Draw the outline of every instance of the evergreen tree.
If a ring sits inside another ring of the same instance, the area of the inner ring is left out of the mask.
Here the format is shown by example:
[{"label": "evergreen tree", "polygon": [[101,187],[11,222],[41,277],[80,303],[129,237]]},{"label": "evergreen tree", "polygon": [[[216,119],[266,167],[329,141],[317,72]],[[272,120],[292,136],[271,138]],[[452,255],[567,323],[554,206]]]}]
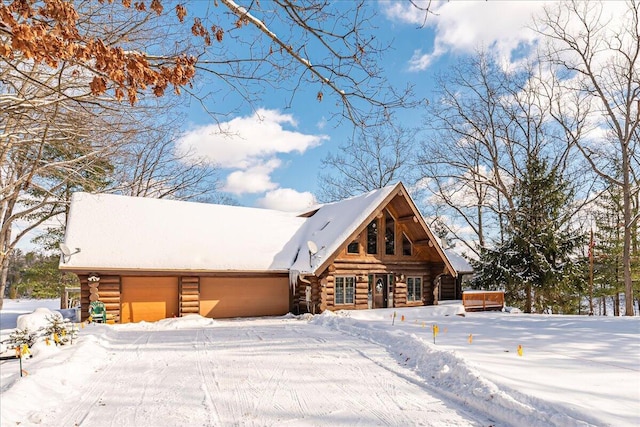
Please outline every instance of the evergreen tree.
[{"label": "evergreen tree", "polygon": [[527,313],[544,311],[549,309],[555,312],[577,312],[584,285],[584,260],[576,262],[574,258],[576,248],[582,243],[584,237],[570,230],[568,206],[572,198],[568,185],[554,168],[549,168],[547,161],[534,152],[529,155],[522,178],[516,189],[516,208],[510,217],[504,242],[495,249],[482,249],[479,260],[474,265],[477,274],[473,285],[483,288],[504,288],[507,303],[523,309]]},{"label": "evergreen tree", "polygon": [[59,256],[55,255],[50,256],[34,253],[28,253],[25,258],[33,260],[27,263],[27,267],[20,272],[20,281],[11,286],[15,289],[18,297],[42,298],[54,298],[59,297],[62,289],[66,286],[79,286],[76,274],[68,274],[61,272],[58,268]]}]

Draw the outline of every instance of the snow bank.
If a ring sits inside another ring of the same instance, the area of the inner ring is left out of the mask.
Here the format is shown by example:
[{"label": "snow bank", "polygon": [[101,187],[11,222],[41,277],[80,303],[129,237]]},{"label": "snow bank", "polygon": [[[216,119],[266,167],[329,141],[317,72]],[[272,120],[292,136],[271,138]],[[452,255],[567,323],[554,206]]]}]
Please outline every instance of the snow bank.
[{"label": "snow bank", "polygon": [[197,314],[190,314],[182,317],[162,319],[156,322],[142,322],[113,325],[112,327],[119,330],[124,329],[155,331],[188,329],[192,329],[210,327],[216,326],[217,321],[213,319],[204,317]]},{"label": "snow bank", "polygon": [[[26,375],[20,378],[17,364],[3,366],[2,385],[2,407],[12,409],[2,411],[0,418],[0,425],[46,425],[47,421],[43,416],[42,408],[52,402],[76,402],[80,396],[80,391],[86,386],[85,381],[109,362],[110,357],[105,357],[106,348],[103,344],[105,340],[100,338],[100,332],[107,332],[107,326],[96,326],[94,332],[99,335],[85,335],[76,345],[59,347],[38,343],[33,349],[40,352],[38,356],[27,360],[23,364]],[[15,371],[11,376],[6,371]],[[10,388],[11,393],[3,393]],[[54,412],[60,408],[53,408]],[[20,424],[14,420],[21,420]]]},{"label": "snow bank", "polygon": [[[519,395],[510,390],[501,390],[499,386],[483,377],[479,372],[454,351],[442,349],[419,336],[402,330],[390,328],[390,324],[357,320],[361,312],[340,312],[332,313],[327,311],[313,318],[312,323],[343,332],[383,346],[394,356],[398,363],[412,369],[424,382],[424,386],[447,397],[485,413],[490,414],[501,422],[509,425],[583,427],[597,424],[596,420],[583,421],[585,417],[581,414],[568,414],[565,408],[558,409],[547,403],[529,396]],[[438,310],[434,310],[429,313],[435,318]]]},{"label": "snow bank", "polygon": [[36,309],[31,313],[18,316],[17,321],[17,329],[23,330],[27,329],[30,331],[34,332],[41,328],[45,328],[49,325],[51,320],[57,318],[62,321],[63,317],[61,313],[57,311],[53,311],[45,307],[41,307]]},{"label": "snow bank", "polygon": [[364,320],[377,321],[389,319],[390,323],[394,312],[398,318],[403,315],[408,317],[424,319],[435,318],[450,316],[465,316],[465,310],[461,301],[445,301],[437,305],[431,306],[409,307],[400,309],[396,308],[366,310],[338,311],[342,317],[348,317],[360,320]]}]

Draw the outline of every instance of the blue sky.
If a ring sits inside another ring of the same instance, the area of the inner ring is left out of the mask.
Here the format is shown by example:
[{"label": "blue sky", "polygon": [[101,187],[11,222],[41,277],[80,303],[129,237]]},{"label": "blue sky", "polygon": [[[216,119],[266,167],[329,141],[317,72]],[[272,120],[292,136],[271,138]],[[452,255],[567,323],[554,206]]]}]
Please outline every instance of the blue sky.
[{"label": "blue sky", "polygon": [[[346,125],[336,127],[336,123],[329,120],[333,105],[329,102],[317,102],[314,87],[308,93],[298,92],[291,109],[283,109],[288,93],[268,92],[256,112],[248,105],[221,125],[238,134],[238,138],[219,135],[218,126],[195,102],[189,111],[189,118],[178,146],[191,148],[220,165],[225,190],[243,205],[289,210],[298,210],[314,203],[317,192],[321,161],[330,151],[336,152],[339,146],[347,141],[352,129]],[[392,48],[385,52],[382,65],[389,80],[398,87],[414,84],[417,98],[431,98],[433,77],[462,55],[473,54],[477,48],[490,49],[506,61],[535,41],[535,34],[525,27],[531,23],[531,14],[541,10],[542,2],[433,2],[435,15],[430,15],[423,27],[424,15],[408,2],[392,1],[381,1],[368,5],[377,8],[376,23],[380,30],[376,37],[385,42],[392,41]],[[404,112],[398,118],[404,126],[417,126],[424,118],[424,112],[418,109]]]},{"label": "blue sky", "polygon": [[[220,126],[239,137],[220,136],[217,125],[195,100],[188,101],[187,114],[177,146],[194,150],[219,165],[223,189],[242,205],[298,211],[316,202],[321,161],[329,152],[337,152],[352,134],[352,127],[329,120],[336,105],[326,99],[321,102],[316,101],[317,88],[309,87],[297,94],[291,108],[285,109],[290,93],[266,91],[261,102],[252,106],[230,96],[222,101],[239,107],[234,114],[221,119]],[[375,23],[380,30],[376,35],[383,43],[391,42],[392,48],[385,52],[381,65],[390,82],[400,88],[411,82],[418,98],[432,98],[434,77],[463,56],[473,55],[479,48],[489,52],[507,66],[524,59],[540,38],[531,30],[532,16],[541,12],[545,2],[527,1],[474,1],[432,2],[432,14],[424,23],[424,15],[407,1],[371,1],[366,5],[376,8],[377,15]],[[404,112],[397,117],[404,127],[415,127],[425,120],[425,111],[418,109]],[[604,2],[607,13],[624,8],[624,1]],[[196,91],[211,89],[196,81]],[[30,247],[30,238],[24,238],[19,246]],[[209,2],[196,3],[208,6]]]}]

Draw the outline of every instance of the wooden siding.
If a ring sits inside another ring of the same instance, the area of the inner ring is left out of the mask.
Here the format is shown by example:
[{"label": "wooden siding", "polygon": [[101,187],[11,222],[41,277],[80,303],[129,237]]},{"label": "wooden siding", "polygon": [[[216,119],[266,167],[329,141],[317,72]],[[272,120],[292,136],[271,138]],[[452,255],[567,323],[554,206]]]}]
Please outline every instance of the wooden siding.
[{"label": "wooden siding", "polygon": [[286,314],[290,308],[290,291],[288,277],[248,277],[244,278],[234,277],[200,277],[200,314],[205,317],[220,318],[251,316],[269,316]]},{"label": "wooden siding", "polygon": [[[321,308],[330,310],[345,309],[365,309],[371,306],[375,307],[386,306],[401,307],[427,305],[432,305],[435,301],[433,280],[445,270],[445,265],[439,254],[435,243],[430,239],[405,196],[401,193],[392,198],[373,220],[378,221],[377,246],[377,254],[367,254],[367,224],[362,224],[354,235],[350,236],[327,269],[321,276],[326,283],[320,290]],[[335,276],[352,276],[356,279],[354,304],[335,305]],[[407,301],[406,277],[418,277],[422,279],[422,299],[418,301]],[[370,274],[377,278],[387,275],[386,282],[393,281],[382,294],[372,291],[372,302],[369,301],[369,278]],[[392,218],[394,223],[394,238],[395,250],[393,254],[386,254],[386,218]],[[402,245],[403,235],[411,241],[411,254],[404,255]],[[359,253],[348,253],[347,246],[354,241],[358,242]]]},{"label": "wooden siding", "polygon": [[[378,254],[367,254],[367,224],[362,224],[354,235],[350,236],[336,256],[336,261],[349,260],[353,262],[366,261],[372,262],[376,261],[383,264],[394,262],[398,263],[409,262],[442,262],[434,244],[425,233],[420,222],[411,209],[408,202],[404,196],[396,195],[375,219],[378,223],[377,246]],[[395,254],[389,255],[385,253],[385,232],[386,226],[385,211],[389,212],[394,219],[395,225],[394,240]],[[412,243],[412,255],[403,255],[402,246],[402,237],[404,233]],[[347,245],[354,241],[358,241],[359,254],[347,253]]]}]

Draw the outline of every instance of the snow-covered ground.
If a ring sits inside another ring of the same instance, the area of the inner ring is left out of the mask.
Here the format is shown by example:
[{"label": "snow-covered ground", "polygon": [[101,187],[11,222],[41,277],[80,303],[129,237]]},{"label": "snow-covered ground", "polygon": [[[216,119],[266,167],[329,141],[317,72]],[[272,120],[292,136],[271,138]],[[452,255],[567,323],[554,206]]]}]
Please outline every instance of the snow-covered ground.
[{"label": "snow-covered ground", "polygon": [[[346,425],[507,426],[640,426],[640,318],[587,317],[496,313],[468,313],[463,318],[459,303],[407,309],[389,310],[351,311],[314,316],[247,319],[218,321],[195,316],[150,323],[118,325],[90,325],[82,329],[75,345],[59,347],[36,345],[33,358],[22,361],[28,375],[20,378],[17,361],[2,361],[0,367],[0,425],[5,426],[60,425],[107,426]],[[17,315],[43,305],[55,309],[57,301],[17,303],[8,299],[0,315],[0,328],[4,337],[16,325]],[[439,332],[433,344],[432,326],[437,324]]]}]

